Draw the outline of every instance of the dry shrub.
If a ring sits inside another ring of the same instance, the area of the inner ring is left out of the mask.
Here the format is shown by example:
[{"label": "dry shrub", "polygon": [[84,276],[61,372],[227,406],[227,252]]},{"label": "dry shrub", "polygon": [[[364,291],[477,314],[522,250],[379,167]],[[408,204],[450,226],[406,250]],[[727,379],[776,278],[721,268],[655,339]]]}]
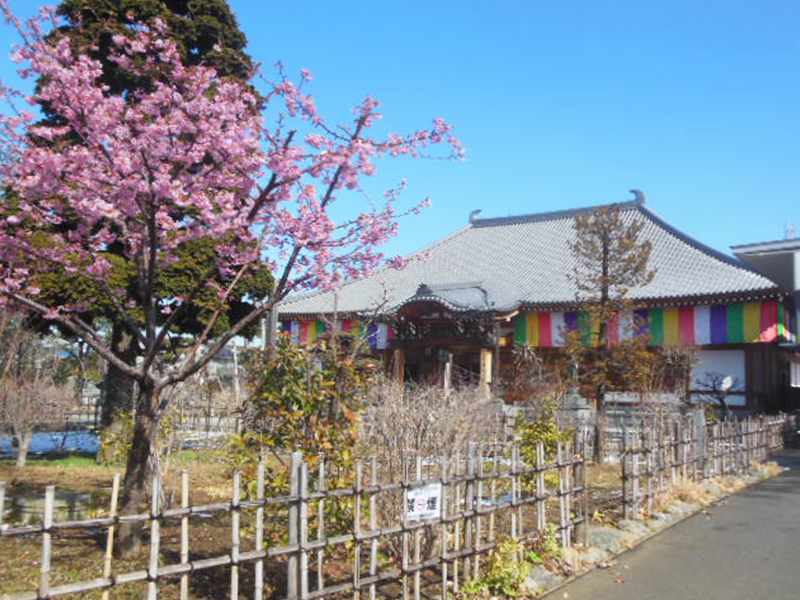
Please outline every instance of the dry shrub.
[{"label": "dry shrub", "polygon": [[675,497],[676,501],[690,503],[705,506],[711,503],[714,499],[702,483],[686,479],[680,481],[672,488],[672,495]]},{"label": "dry shrub", "polygon": [[380,379],[370,389],[364,417],[364,428],[362,439],[364,454],[377,456],[393,475],[401,474],[400,461],[418,455],[435,458],[442,457],[450,458],[457,452],[463,452],[468,442],[491,442],[496,440],[500,432],[500,422],[496,415],[494,401],[485,398],[477,388],[467,388],[445,392],[442,388],[428,385],[403,386],[386,379]]},{"label": "dry shrub", "polygon": [[766,463],[756,462],[752,463],[752,471],[758,471],[763,472],[767,478],[775,477],[781,474],[784,469],[775,462],[771,461]]},{"label": "dry shrub", "polygon": [[[404,468],[411,479],[415,479],[414,460],[419,455],[424,466],[424,476],[438,478],[441,471],[441,458],[446,459],[449,465],[458,452],[463,454],[469,442],[495,442],[500,432],[500,422],[496,415],[494,402],[485,398],[477,388],[464,388],[446,393],[442,388],[428,385],[403,386],[382,377],[371,386],[368,397],[361,440],[361,455],[376,457],[379,482],[400,482],[404,475]],[[404,503],[401,491],[395,493],[383,493],[378,495],[378,519],[381,527],[397,524],[402,518]],[[422,552],[429,557],[437,545],[437,533],[429,526],[424,533]],[[401,535],[388,539],[388,551],[398,557],[402,547]]]}]

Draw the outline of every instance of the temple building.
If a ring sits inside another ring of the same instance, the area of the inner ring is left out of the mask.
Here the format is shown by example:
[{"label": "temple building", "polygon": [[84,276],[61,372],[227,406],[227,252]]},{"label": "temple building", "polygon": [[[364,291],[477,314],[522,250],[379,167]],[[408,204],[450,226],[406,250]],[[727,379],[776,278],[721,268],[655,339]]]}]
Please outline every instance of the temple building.
[{"label": "temple building", "polygon": [[[335,291],[287,298],[278,308],[282,328],[295,344],[311,343],[329,333],[330,328],[359,333],[395,377],[414,380],[465,377],[500,395],[504,378],[513,361],[514,346],[533,346],[545,354],[559,352],[566,332],[578,329],[583,318],[576,288],[570,277],[576,263],[568,242],[575,238],[574,217],[600,207],[587,208],[499,218],[481,218],[475,210],[465,227],[423,249],[426,260],[413,260],[403,269],[383,268],[367,278],[347,282]],[[717,251],[682,233],[651,211],[638,191],[635,200],[615,205],[626,220],[638,219],[644,224],[639,237],[652,245],[648,267],[657,273],[650,282],[629,292],[628,296],[636,305],[635,315],[623,316],[608,332],[611,343],[638,328],[624,326],[625,319],[635,319],[653,347],[695,347],[697,358],[690,393],[701,394],[700,383],[714,376],[725,382],[728,405],[750,411],[784,407],[794,402],[793,386],[800,385],[800,356],[797,351],[797,300],[800,293],[800,239],[735,247],[736,258]]]}]

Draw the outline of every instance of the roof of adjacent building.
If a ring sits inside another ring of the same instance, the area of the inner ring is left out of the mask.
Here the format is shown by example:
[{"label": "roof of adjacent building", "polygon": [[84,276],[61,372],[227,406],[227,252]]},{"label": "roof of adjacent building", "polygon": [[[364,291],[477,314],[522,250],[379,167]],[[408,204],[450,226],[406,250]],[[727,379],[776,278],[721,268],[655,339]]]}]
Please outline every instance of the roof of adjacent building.
[{"label": "roof of adjacent building", "polygon": [[[601,207],[594,207],[509,217],[480,219],[473,213],[467,226],[423,249],[428,260],[413,260],[403,269],[383,268],[370,276],[345,283],[336,291],[289,298],[280,304],[280,314],[285,317],[329,313],[352,314],[368,312],[389,313],[412,301],[437,301],[455,311],[512,311],[519,308],[549,310],[577,306],[577,289],[570,279],[576,263],[568,244],[575,239],[574,217]],[[625,220],[641,219],[644,224],[639,237],[652,243],[649,267],[657,273],[650,283],[630,291],[629,298],[645,303],[664,305],[721,301],[739,301],[780,296],[783,292],[776,283],[758,273],[739,260],[704,245],[671,226],[647,207],[643,198],[613,206],[619,207]]]},{"label": "roof of adjacent building", "polygon": [[796,238],[790,238],[781,240],[737,245],[732,247],[733,252],[737,255],[746,255],[788,252],[792,252],[800,250],[800,239]]}]

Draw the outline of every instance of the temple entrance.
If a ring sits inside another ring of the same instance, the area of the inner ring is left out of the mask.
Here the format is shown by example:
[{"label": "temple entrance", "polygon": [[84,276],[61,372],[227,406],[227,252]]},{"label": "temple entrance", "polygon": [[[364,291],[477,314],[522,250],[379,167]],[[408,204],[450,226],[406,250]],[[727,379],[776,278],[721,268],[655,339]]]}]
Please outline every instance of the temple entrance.
[{"label": "temple entrance", "polygon": [[494,321],[483,312],[456,309],[434,299],[427,299],[408,302],[397,311],[394,323],[395,336],[392,342],[395,364],[394,373],[397,380],[441,386],[446,389],[457,389],[465,387],[483,387],[487,395],[491,392],[492,375],[495,369],[493,359],[496,349],[496,339]]}]

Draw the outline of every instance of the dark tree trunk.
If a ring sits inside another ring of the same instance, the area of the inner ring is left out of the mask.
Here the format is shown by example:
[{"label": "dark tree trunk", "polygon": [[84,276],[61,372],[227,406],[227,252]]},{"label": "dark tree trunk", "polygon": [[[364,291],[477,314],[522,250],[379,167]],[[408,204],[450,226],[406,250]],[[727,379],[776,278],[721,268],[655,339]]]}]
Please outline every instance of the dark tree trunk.
[{"label": "dark tree trunk", "polygon": [[604,459],[605,422],[604,403],[602,398],[598,397],[596,405],[596,411],[595,418],[596,420],[594,432],[594,462],[597,464],[602,464]]},{"label": "dark tree trunk", "polygon": [[[152,384],[142,385],[138,395],[134,431],[130,452],[127,460],[125,474],[123,480],[121,514],[134,514],[147,511],[148,496],[147,491],[153,474],[154,458],[158,425],[156,414],[158,400]],[[142,523],[135,523],[122,526],[120,530],[120,551],[125,555],[130,555],[138,551],[141,544]]]},{"label": "dark tree trunk", "polygon": [[[103,397],[101,419],[101,426],[106,432],[118,435],[123,431],[123,422],[118,416],[123,413],[132,413],[134,409],[135,380],[113,365],[109,363],[103,383]],[[112,327],[112,346],[117,356],[130,365],[135,365],[138,355],[138,346],[134,337],[124,325],[117,323]],[[114,458],[112,449],[100,447],[97,458],[101,462],[113,462]]]}]

